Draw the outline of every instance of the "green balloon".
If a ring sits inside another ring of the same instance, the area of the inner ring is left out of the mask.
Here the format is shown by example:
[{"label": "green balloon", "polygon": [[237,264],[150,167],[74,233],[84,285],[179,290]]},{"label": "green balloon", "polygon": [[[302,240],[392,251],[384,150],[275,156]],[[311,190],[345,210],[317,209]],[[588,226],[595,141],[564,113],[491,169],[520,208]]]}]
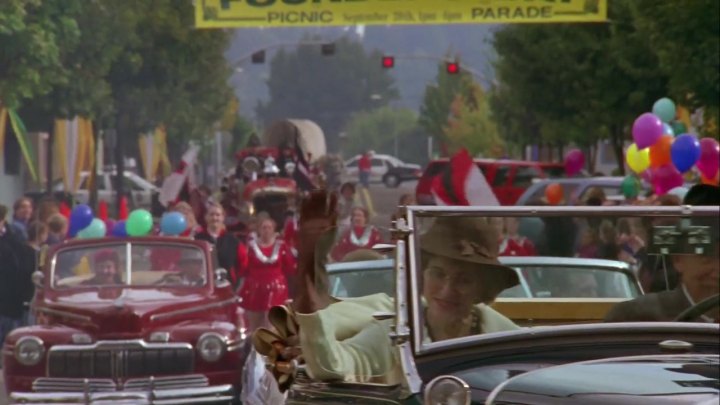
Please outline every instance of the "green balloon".
[{"label": "green balloon", "polygon": [[664,122],[670,122],[675,118],[676,114],[676,107],[674,103],[671,99],[665,97],[656,101],[653,106],[652,112]]},{"label": "green balloon", "polygon": [[670,124],[672,128],[675,135],[675,136],[679,136],[683,134],[687,133],[687,128],[683,122],[679,121],[672,121],[671,124]]},{"label": "green balloon", "polygon": [[147,210],[141,209],[137,209],[131,212],[126,222],[126,230],[128,235],[133,236],[143,236],[148,234],[151,230],[153,226],[153,219],[151,214]]},{"label": "green balloon", "polygon": [[641,188],[641,184],[638,178],[634,176],[630,175],[624,178],[621,184],[621,190],[623,194],[626,199],[636,198],[639,194]]},{"label": "green balloon", "polygon": [[104,222],[98,218],[94,218],[90,224],[85,228],[78,232],[77,238],[81,239],[98,238],[103,238],[106,234],[106,226]]}]

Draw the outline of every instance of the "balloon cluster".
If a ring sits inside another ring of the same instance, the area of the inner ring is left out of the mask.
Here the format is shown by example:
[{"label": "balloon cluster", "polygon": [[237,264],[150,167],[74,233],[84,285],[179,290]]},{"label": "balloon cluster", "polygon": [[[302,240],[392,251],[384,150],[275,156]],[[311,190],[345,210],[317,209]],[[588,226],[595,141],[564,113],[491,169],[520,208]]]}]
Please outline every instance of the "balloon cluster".
[{"label": "balloon cluster", "polygon": [[153,219],[151,214],[147,210],[139,209],[132,211],[126,220],[116,221],[109,219],[103,219],[94,217],[92,209],[87,205],[81,204],[74,207],[70,214],[69,228],[68,235],[71,237],[76,237],[80,239],[99,238],[107,236],[123,237],[132,236],[145,236],[153,229]]},{"label": "balloon cluster", "polygon": [[[674,102],[668,98],[661,98],[654,103],[652,111],[641,115],[635,120],[632,129],[633,143],[626,150],[626,161],[630,169],[639,176],[652,184],[656,195],[671,193],[682,197],[686,191],[683,187],[684,181],[683,174],[696,167],[705,183],[716,183],[716,177],[720,168],[720,145],[715,139],[709,138],[698,139],[696,135],[688,133],[685,125],[676,120],[676,107]],[[627,193],[622,189],[627,198],[630,193],[632,181],[627,179]]]}]

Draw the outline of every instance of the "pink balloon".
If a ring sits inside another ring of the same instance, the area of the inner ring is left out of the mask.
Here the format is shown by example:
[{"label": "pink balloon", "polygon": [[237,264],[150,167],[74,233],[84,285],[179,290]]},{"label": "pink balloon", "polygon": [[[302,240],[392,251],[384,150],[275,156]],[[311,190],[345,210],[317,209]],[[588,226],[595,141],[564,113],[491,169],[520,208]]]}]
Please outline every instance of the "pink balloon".
[{"label": "pink balloon", "polygon": [[653,184],[654,186],[656,195],[663,195],[675,188],[683,186],[684,180],[681,173],[671,164],[666,164],[655,169],[652,175]]},{"label": "pink balloon", "polygon": [[702,138],[700,141],[700,156],[696,164],[697,167],[702,175],[706,178],[714,178],[720,168],[720,145],[714,138]]},{"label": "pink balloon", "polygon": [[572,176],[580,172],[583,168],[585,164],[585,158],[583,152],[578,149],[572,149],[566,154],[564,163],[567,176]]},{"label": "pink balloon", "polygon": [[644,113],[637,118],[634,123],[632,129],[632,135],[638,149],[643,149],[654,145],[664,133],[663,121],[658,117],[651,113]]}]

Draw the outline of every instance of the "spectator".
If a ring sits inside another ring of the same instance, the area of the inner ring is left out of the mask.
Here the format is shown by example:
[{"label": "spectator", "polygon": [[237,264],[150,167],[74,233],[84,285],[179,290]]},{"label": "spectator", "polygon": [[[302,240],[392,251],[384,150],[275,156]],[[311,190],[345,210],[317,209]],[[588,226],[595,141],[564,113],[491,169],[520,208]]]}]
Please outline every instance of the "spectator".
[{"label": "spectator", "polygon": [[405,207],[412,205],[416,205],[415,195],[411,193],[406,193],[400,197],[396,211],[392,214],[391,218],[391,222],[394,223],[397,219],[402,218],[406,218],[406,212]]},{"label": "spectator", "polygon": [[369,188],[370,177],[371,173],[371,157],[373,153],[372,151],[368,151],[361,156],[358,162],[358,166],[359,182],[361,186],[367,189]]},{"label": "spectator", "polygon": [[39,221],[35,221],[30,224],[27,229],[28,231],[28,238],[27,242],[29,246],[33,248],[38,253],[42,247],[42,246],[46,244],[49,234],[48,227],[46,224]]},{"label": "spectator", "polygon": [[601,243],[598,249],[598,258],[609,260],[618,260],[620,255],[620,249],[618,243],[617,233],[613,224],[609,220],[604,220],[600,226],[600,241]]},{"label": "spectator", "polygon": [[47,244],[51,246],[55,245],[64,241],[66,237],[68,230],[68,221],[63,215],[59,214],[54,214],[48,219],[47,223],[48,229],[48,233]]},{"label": "spectator", "polygon": [[245,265],[238,262],[240,256],[245,256],[244,248],[233,234],[226,231],[225,220],[225,213],[222,207],[218,204],[213,203],[208,205],[206,216],[207,227],[201,232],[195,235],[195,240],[203,240],[208,242],[215,246],[217,253],[219,267],[226,269],[234,284],[236,288],[239,282],[237,275],[240,268]]},{"label": "spectator", "polygon": [[340,187],[340,197],[338,200],[338,225],[340,229],[339,234],[341,234],[349,228],[351,223],[352,209],[356,206],[358,201],[356,193],[356,188],[354,184],[355,183],[347,182]]},{"label": "spectator", "polygon": [[22,197],[15,202],[13,208],[13,220],[12,225],[15,229],[18,236],[22,238],[23,241],[28,239],[27,231],[27,227],[33,215],[33,203],[31,199],[27,197]]},{"label": "spectator", "polygon": [[45,197],[38,203],[37,208],[37,220],[43,223],[47,224],[49,218],[56,214],[60,213],[59,205],[56,201],[50,198]]},{"label": "spectator", "polygon": [[576,257],[585,258],[597,258],[598,256],[599,237],[598,236],[597,230],[589,227],[585,227],[580,233],[580,244],[577,252]]},{"label": "spectator", "polygon": [[26,270],[32,267],[32,263],[27,262],[30,258],[27,247],[17,235],[15,228],[6,223],[7,207],[0,205],[0,264],[0,311],[0,348],[6,336],[14,329],[22,325],[24,310],[24,303],[32,298],[33,287],[31,273]]}]

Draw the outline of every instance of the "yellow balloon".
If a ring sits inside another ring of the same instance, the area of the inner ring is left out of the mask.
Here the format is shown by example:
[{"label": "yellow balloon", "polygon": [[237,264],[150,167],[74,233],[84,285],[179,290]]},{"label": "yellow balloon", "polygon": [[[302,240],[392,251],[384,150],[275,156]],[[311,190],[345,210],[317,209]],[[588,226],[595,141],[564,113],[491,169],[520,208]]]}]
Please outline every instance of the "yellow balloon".
[{"label": "yellow balloon", "polygon": [[626,161],[631,170],[639,174],[646,170],[650,166],[649,148],[647,148],[640,150],[637,149],[637,145],[633,142],[628,148],[626,152]]}]

